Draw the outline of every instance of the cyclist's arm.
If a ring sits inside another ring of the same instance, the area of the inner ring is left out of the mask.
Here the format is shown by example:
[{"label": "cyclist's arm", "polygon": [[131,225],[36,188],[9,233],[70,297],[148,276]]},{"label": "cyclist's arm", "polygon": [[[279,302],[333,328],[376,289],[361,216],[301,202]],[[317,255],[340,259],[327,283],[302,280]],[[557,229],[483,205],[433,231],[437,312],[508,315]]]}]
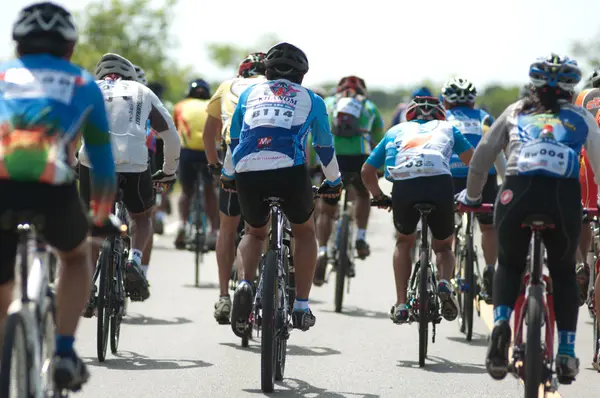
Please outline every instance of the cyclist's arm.
[{"label": "cyclist's arm", "polygon": [[469,141],[465,138],[463,134],[456,127],[452,126],[454,142],[453,147],[453,151],[458,155],[460,159],[465,165],[469,165],[471,161],[473,154],[473,148]]},{"label": "cyclist's arm", "polygon": [[99,210],[100,215],[109,214],[115,196],[116,188],[116,172],[109,132],[109,123],[107,117],[103,96],[101,91],[96,84],[92,81],[87,92],[87,96],[92,102],[87,111],[87,115],[80,129],[85,144],[85,148],[91,167],[91,199],[94,203],[94,207]]},{"label": "cyclist's arm", "polygon": [[218,160],[217,148],[212,144],[216,141],[220,134],[222,127],[221,111],[222,107],[223,88],[223,84],[221,84],[208,103],[206,110],[208,115],[203,132],[203,139],[206,156],[209,164],[216,164]]},{"label": "cyclist's arm", "polygon": [[373,114],[374,118],[370,133],[371,135],[371,141],[376,145],[383,139],[385,134],[384,127],[384,121],[381,115],[379,110],[373,102],[369,100]]},{"label": "cyclist's arm", "polygon": [[[502,150],[498,155],[494,163],[494,166],[498,176],[504,181],[504,177],[506,170],[506,159],[505,155]],[[494,121],[494,118],[486,112],[482,111],[483,115],[482,122],[482,130],[484,136],[488,132]]]},{"label": "cyclist's arm", "polygon": [[592,169],[594,173],[595,183],[600,186],[600,129],[597,124],[593,116],[585,110],[585,119],[588,125],[589,130],[585,145],[586,152],[588,160]]},{"label": "cyclist's arm", "polygon": [[[230,142],[227,148],[226,159],[223,166],[222,173],[225,176],[232,179],[235,178],[235,169],[231,157],[236,147],[239,143],[241,131],[242,129],[245,111],[244,105],[251,87],[245,90],[240,97],[237,105],[232,117],[230,128]],[[227,161],[227,155],[230,155],[230,161]]]},{"label": "cyclist's arm", "polygon": [[330,130],[329,119],[324,101],[314,93],[312,96],[313,102],[313,107],[311,111],[312,120],[311,124],[312,144],[322,166],[322,170],[327,181],[332,185],[336,185],[341,182],[341,176],[333,145],[333,137]]},{"label": "cyclist's arm", "polygon": [[380,169],[384,166],[386,157],[386,147],[388,139],[386,135],[374,149],[362,167],[361,176],[363,183],[372,195],[374,197],[380,197],[383,193],[380,187],[377,172]]},{"label": "cyclist's arm", "polygon": [[499,153],[502,152],[508,141],[508,118],[514,111],[514,104],[507,108],[499,118],[494,123],[488,132],[483,136],[481,141],[479,142],[471,160],[467,181],[467,195],[469,199],[474,199],[479,198],[486,182],[489,170],[497,158]]},{"label": "cyclist's arm", "polygon": [[154,129],[163,141],[164,145],[163,152],[164,157],[163,172],[167,175],[175,174],[177,170],[181,148],[181,142],[172,118],[168,111],[155,94],[148,90],[151,103],[151,109],[149,117],[151,128]]}]

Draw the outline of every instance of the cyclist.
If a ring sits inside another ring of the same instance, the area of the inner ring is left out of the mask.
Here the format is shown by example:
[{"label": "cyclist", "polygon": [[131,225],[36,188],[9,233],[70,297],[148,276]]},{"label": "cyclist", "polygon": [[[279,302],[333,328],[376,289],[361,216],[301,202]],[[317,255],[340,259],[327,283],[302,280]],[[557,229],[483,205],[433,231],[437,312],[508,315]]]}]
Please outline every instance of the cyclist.
[{"label": "cyclist", "polygon": [[[264,81],[265,68],[264,63],[265,53],[257,52],[248,55],[239,65],[237,78],[226,80],[220,85],[208,104],[207,109],[208,116],[206,122],[203,135],[209,167],[218,176],[221,172],[221,167],[216,148],[210,144],[216,140],[220,135],[225,147],[230,144],[230,135],[229,131],[232,117],[241,94],[250,86]],[[221,186],[219,194],[219,204],[220,228],[216,246],[216,253],[219,276],[220,295],[218,301],[215,305],[214,316],[218,323],[227,323],[231,312],[231,301],[228,289],[236,250],[235,245],[238,234],[238,227],[240,223],[240,208],[237,193],[224,191]]]},{"label": "cyclist", "polygon": [[[207,116],[206,108],[211,97],[210,88],[207,82],[199,78],[189,82],[187,97],[175,105],[174,112],[174,120],[182,142],[181,163],[179,170],[179,179],[182,189],[179,201],[179,208],[180,224],[174,245],[179,249],[184,249],[186,240],[186,228],[189,218],[191,200],[193,196],[198,177],[198,171],[202,173],[203,182],[205,186],[204,193],[205,210],[211,225],[211,231],[207,238],[206,244],[210,250],[214,250],[219,226],[216,191],[213,187],[212,178],[207,166],[208,165],[203,138],[203,131]],[[216,148],[217,141],[215,140],[208,145]]]},{"label": "cyclist", "polygon": [[291,225],[294,241],[294,257],[296,281],[296,298],[292,315],[294,327],[306,331],[315,324],[315,318],[309,308],[308,300],[314,271],[317,252],[314,223],[312,215],[314,206],[312,186],[306,165],[305,148],[308,128],[312,131],[314,145],[322,162],[326,179],[319,189],[320,194],[327,197],[339,196],[343,186],[341,180],[323,100],[300,84],[309,68],[306,56],[299,48],[284,42],[276,45],[269,50],[265,59],[267,81],[256,84],[242,93],[232,119],[230,131],[232,162],[225,162],[222,178],[223,188],[233,190],[236,186],[242,215],[247,225],[247,230],[239,246],[242,266],[233,300],[231,322],[234,333],[242,338],[245,328],[235,328],[247,320],[252,308],[252,282],[268,231],[269,205],[263,200],[271,195],[282,198],[282,209]]},{"label": "cyclist", "polygon": [[[416,228],[421,216],[413,205],[423,202],[433,203],[437,208],[427,218],[432,237],[432,248],[436,255],[436,263],[441,276],[438,286],[438,293],[442,307],[442,314],[446,320],[451,321],[455,319],[458,313],[458,303],[452,285],[448,282],[452,277],[454,258],[452,247],[454,227],[454,205],[451,173],[448,165],[452,151],[458,154],[465,164],[469,164],[473,151],[472,146],[459,130],[446,120],[445,109],[436,97],[416,97],[408,106],[406,110],[407,121],[391,128],[369,157],[362,169],[362,179],[375,200],[383,200],[387,198],[380,188],[376,171],[385,165],[385,178],[394,183],[391,194],[394,225],[398,233],[393,260],[396,288],[396,302],[389,317],[396,323],[404,323],[409,320],[410,314],[407,304],[407,289],[412,267],[411,251],[416,239]],[[421,163],[423,168],[411,169],[414,162]]]},{"label": "cyclist", "polygon": [[498,119],[477,146],[470,166],[467,188],[459,194],[457,199],[466,205],[479,205],[488,172],[498,154],[506,147],[508,160],[506,175],[495,209],[494,220],[497,227],[499,250],[499,261],[494,280],[494,325],[488,349],[486,364],[489,374],[496,379],[502,379],[508,371],[508,351],[511,339],[510,316],[519,293],[530,243],[531,231],[520,225],[529,214],[541,213],[552,218],[555,229],[544,231],[542,236],[547,254],[547,264],[552,280],[559,282],[552,284],[559,344],[555,367],[559,378],[573,380],[579,371],[579,363],[574,350],[578,313],[578,289],[575,272],[575,259],[581,226],[581,193],[579,183],[578,154],[584,144],[596,175],[600,172],[600,131],[592,116],[579,107],[570,103],[576,85],[581,79],[581,72],[575,60],[553,54],[535,60],[530,66],[529,77],[534,89],[531,95],[509,106]]},{"label": "cyclist", "polygon": [[[583,218],[581,233],[577,255],[577,279],[580,289],[580,305],[584,304],[588,296],[588,292],[590,273],[589,265],[586,261],[592,242],[592,230],[587,217]],[[593,208],[597,202],[598,194],[598,188],[594,181],[595,178],[593,170],[589,163],[588,157],[584,148],[582,148],[580,159],[580,181],[582,197],[582,206],[588,208]],[[598,124],[600,121],[600,70],[595,70],[587,80],[591,87],[582,91],[575,99],[575,104],[582,107],[590,112],[595,118]]]},{"label": "cyclist", "polygon": [[[16,43],[17,58],[0,64],[0,117],[4,122],[0,127],[0,190],[0,215],[10,211],[34,211],[44,217],[43,235],[48,244],[56,248],[61,264],[61,273],[56,295],[56,353],[54,359],[54,381],[58,389],[78,390],[90,378],[86,367],[73,348],[75,331],[91,287],[91,264],[89,256],[90,245],[86,239],[89,225],[78,195],[71,164],[74,153],[64,150],[66,144],[73,145],[78,131],[89,141],[88,152],[93,169],[92,177],[93,199],[92,210],[94,222],[98,225],[104,224],[110,211],[115,191],[115,168],[112,156],[107,117],[102,96],[91,75],[81,68],[69,62],[78,36],[71,14],[62,7],[48,2],[31,4],[22,9],[13,26],[12,36]],[[13,298],[14,274],[18,236],[12,229],[0,229],[0,347],[8,308]]]},{"label": "cyclist", "polygon": [[[406,121],[405,115],[405,111],[407,107],[408,103],[403,102],[398,105],[393,116],[391,126],[394,126],[402,122]],[[427,87],[423,86],[416,89],[412,92],[411,96],[411,100],[419,96],[423,97],[432,96],[432,92]]]},{"label": "cyclist", "polygon": [[[109,53],[102,56],[96,66],[95,74],[107,105],[117,173],[122,181],[123,200],[131,219],[131,248],[125,268],[126,274],[125,287],[132,301],[142,301],[147,299],[150,295],[144,270],[141,268],[143,255],[152,234],[152,211],[154,200],[153,177],[159,182],[171,183],[176,179],[175,174],[179,158],[180,143],[172,119],[158,98],[146,87],[136,81],[137,76],[133,64],[120,55]],[[146,145],[146,123],[147,119],[165,142],[165,160],[163,168],[152,176],[148,164],[148,153]],[[84,202],[89,204],[89,183],[90,164],[85,150],[87,143],[85,139],[79,152],[80,166],[80,192]]]},{"label": "cyclist", "polygon": [[[365,259],[370,253],[370,248],[366,240],[366,233],[370,211],[369,194],[360,177],[360,171],[372,148],[382,139],[384,123],[378,109],[374,103],[367,98],[367,89],[364,80],[355,76],[348,76],[341,79],[338,83],[335,95],[325,99],[332,132],[334,136],[334,145],[340,170],[346,187],[352,186],[356,195],[356,203],[355,216],[357,227],[357,233],[355,239],[355,246],[359,259]],[[316,286],[321,286],[324,282],[328,260],[327,244],[331,234],[339,198],[324,198],[319,201],[319,216],[317,220],[317,233],[319,248],[317,266],[314,282]],[[354,264],[349,269],[349,276],[355,276]]]},{"label": "cyclist", "polygon": [[[459,129],[472,146],[476,147],[478,143],[493,121],[493,117],[483,110],[474,108],[477,95],[476,87],[468,80],[462,77],[458,77],[447,80],[442,89],[443,102],[445,107],[447,120]],[[497,260],[496,234],[493,225],[493,218],[492,214],[477,213],[481,234],[481,243],[484,257],[487,266],[483,273],[483,293],[491,305],[492,289],[492,284],[495,264]],[[451,158],[450,165],[455,193],[460,192],[466,187],[468,168],[454,153]],[[496,174],[496,170],[491,168],[483,192],[483,202],[492,204],[496,199],[498,188]],[[502,152],[497,160],[502,164],[506,163]]]}]

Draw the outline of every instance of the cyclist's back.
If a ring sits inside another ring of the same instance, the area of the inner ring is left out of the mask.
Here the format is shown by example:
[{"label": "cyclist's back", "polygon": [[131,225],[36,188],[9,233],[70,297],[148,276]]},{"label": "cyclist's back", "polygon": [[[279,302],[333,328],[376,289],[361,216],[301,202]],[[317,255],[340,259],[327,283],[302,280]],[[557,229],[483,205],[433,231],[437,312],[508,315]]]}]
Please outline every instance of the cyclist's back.
[{"label": "cyclist's back", "polygon": [[[596,206],[598,201],[598,187],[594,180],[595,180],[594,173],[589,161],[585,148],[582,148],[580,160],[580,179],[582,199],[583,206],[587,208],[592,208]],[[577,97],[575,101],[576,105],[580,106],[591,113],[596,120],[597,124],[600,124],[600,88],[590,88],[582,91]]]}]

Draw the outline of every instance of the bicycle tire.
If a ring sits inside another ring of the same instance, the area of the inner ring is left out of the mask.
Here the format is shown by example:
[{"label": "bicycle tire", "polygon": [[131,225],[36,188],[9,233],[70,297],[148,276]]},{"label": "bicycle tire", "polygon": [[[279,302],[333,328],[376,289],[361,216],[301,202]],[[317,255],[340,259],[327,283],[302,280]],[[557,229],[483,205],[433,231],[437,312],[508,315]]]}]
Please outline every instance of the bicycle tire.
[{"label": "bicycle tire", "polygon": [[[117,354],[120,340],[120,329],[123,316],[121,310],[118,306],[121,299],[123,300],[123,305],[125,305],[124,301],[126,300],[125,294],[122,294],[122,297],[118,298],[118,300],[113,300],[112,311],[110,322],[110,344],[112,354]],[[123,281],[122,269],[120,266],[116,268],[117,277],[113,279],[113,293],[115,296],[121,292],[125,293],[125,289]],[[123,260],[121,260],[121,264],[123,264]]]},{"label": "bicycle tire", "polygon": [[336,281],[335,296],[334,300],[335,304],[335,313],[342,313],[343,304],[345,280],[350,265],[350,261],[348,253],[350,220],[350,215],[347,213],[343,213],[341,219],[339,245],[338,255],[339,259],[336,274]]},{"label": "bicycle tire", "polygon": [[53,371],[53,358],[55,350],[55,312],[54,299],[53,295],[49,293],[45,298],[42,310],[40,326],[40,352],[41,356],[40,365],[41,365],[40,374],[42,390],[47,393],[54,392]]},{"label": "bicycle tire", "polygon": [[474,250],[472,238],[472,234],[468,234],[466,238],[465,274],[465,279],[467,286],[464,299],[464,305],[465,315],[464,319],[465,323],[465,335],[467,341],[471,341],[473,332],[474,302],[475,297],[474,297],[476,286],[475,287],[474,268]]},{"label": "bicycle tire", "polygon": [[455,236],[455,245],[454,249],[455,257],[455,268],[454,273],[456,280],[457,300],[459,308],[459,315],[458,319],[459,329],[460,333],[465,333],[466,328],[465,315],[464,301],[462,291],[463,278],[465,266],[464,261],[465,263],[464,245],[463,247],[462,242],[458,242],[460,238],[457,236]]},{"label": "bicycle tire", "polygon": [[99,277],[99,284],[97,304],[97,357],[100,362],[104,362],[106,357],[108,342],[109,329],[112,306],[112,282],[113,278],[112,273],[112,249],[111,245],[105,242],[102,247],[99,259],[101,269]]},{"label": "bicycle tire", "polygon": [[539,395],[539,388],[542,381],[542,360],[541,337],[541,322],[543,314],[542,299],[542,287],[538,285],[534,285],[529,288],[530,290],[527,299],[526,315],[527,319],[527,334],[525,360],[525,398],[537,398]]},{"label": "bicycle tire", "polygon": [[277,257],[276,252],[270,250],[267,252],[263,270],[262,300],[261,349],[261,390],[266,393],[273,392],[275,379],[276,345],[276,324],[275,320],[278,295],[277,292]]},{"label": "bicycle tire", "polygon": [[[34,392],[31,388],[31,376],[29,370],[32,365],[30,358],[33,357],[28,354],[27,340],[26,321],[21,313],[17,312],[9,315],[5,325],[4,343],[2,351],[2,371],[0,374],[0,396],[5,397],[11,396],[11,376],[15,370],[16,374],[15,380],[19,382],[17,397],[26,397],[33,396]],[[17,369],[14,369],[15,365],[14,356],[15,352],[19,357],[17,363]]]},{"label": "bicycle tire", "polygon": [[429,254],[428,250],[422,250],[420,254],[419,273],[419,367],[424,367],[427,355],[428,335],[429,313],[428,306],[429,308],[429,293],[427,287],[428,281]]},{"label": "bicycle tire", "polygon": [[[597,315],[593,315],[593,359],[597,355],[599,347],[598,338],[599,333],[598,332],[598,324]],[[598,366],[598,360],[592,364],[593,368],[600,372],[600,366]]]},{"label": "bicycle tire", "polygon": [[[277,333],[276,336],[277,341],[276,346],[276,365],[275,380],[280,381],[284,379],[287,351],[287,338],[282,337],[282,333]],[[288,321],[287,317],[285,315],[293,309],[289,308],[285,308],[285,302],[283,298],[287,294],[287,284],[281,287],[284,289],[280,300],[278,300],[279,304],[277,311],[277,318],[276,323],[278,330],[286,330]],[[281,258],[283,262],[283,267],[289,279],[289,267],[288,246],[283,245],[281,254]]]}]

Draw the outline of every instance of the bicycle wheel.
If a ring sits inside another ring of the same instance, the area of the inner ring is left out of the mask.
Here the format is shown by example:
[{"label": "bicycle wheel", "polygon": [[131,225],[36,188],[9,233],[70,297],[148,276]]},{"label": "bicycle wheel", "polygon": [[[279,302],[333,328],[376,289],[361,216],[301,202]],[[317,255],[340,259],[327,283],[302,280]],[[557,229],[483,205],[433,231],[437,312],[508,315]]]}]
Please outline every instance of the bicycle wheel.
[{"label": "bicycle wheel", "polygon": [[276,347],[276,311],[278,298],[277,289],[277,256],[275,252],[271,250],[267,252],[265,263],[263,268],[262,303],[262,323],[261,327],[262,331],[261,340],[261,387],[262,391],[268,393],[273,392],[275,379]]},{"label": "bicycle wheel", "polygon": [[429,310],[428,274],[429,262],[429,254],[428,250],[423,250],[420,255],[419,284],[419,366],[424,367],[427,354],[428,336]]},{"label": "bicycle wheel", "polygon": [[527,332],[525,364],[525,398],[537,398],[539,395],[539,388],[542,381],[542,357],[541,334],[541,322],[543,314],[541,286],[531,286],[527,300],[526,314],[527,324]]},{"label": "bicycle wheel", "polygon": [[0,396],[5,397],[27,398],[34,395],[34,391],[32,391],[30,370],[33,365],[32,360],[32,356],[28,354],[26,321],[21,313],[17,312],[8,316],[5,327],[4,342],[2,353],[2,372],[0,372]]},{"label": "bicycle wheel", "polygon": [[[120,264],[116,269],[116,278],[113,278],[113,294],[112,307],[110,322],[110,341],[111,351],[113,354],[117,354],[120,338],[120,328],[123,316],[122,307],[125,303],[126,298],[125,293],[123,270]],[[124,264],[123,259],[121,259],[121,264]]]},{"label": "bicycle wheel", "polygon": [[350,266],[349,251],[349,243],[350,215],[346,213],[342,214],[340,230],[338,257],[339,258],[336,275],[335,301],[335,312],[339,313],[342,312],[344,292],[344,288],[347,272]]},{"label": "bicycle wheel", "polygon": [[465,324],[466,341],[472,341],[473,326],[474,298],[476,286],[475,287],[474,268],[474,250],[472,238],[472,234],[468,234],[466,238],[465,247],[466,249],[464,265],[465,265],[463,278],[467,286],[467,288],[464,294],[464,312],[463,321]]},{"label": "bicycle wheel", "polygon": [[105,360],[108,342],[109,328],[110,320],[112,309],[112,287],[113,283],[112,260],[112,250],[111,245],[105,242],[102,247],[99,259],[101,270],[100,270],[98,295],[97,306],[98,311],[97,318],[97,355],[100,362]]},{"label": "bicycle wheel", "polygon": [[455,269],[454,273],[455,277],[455,288],[458,293],[457,295],[457,299],[459,307],[459,316],[458,318],[459,330],[461,333],[465,333],[466,327],[465,317],[464,300],[462,292],[464,290],[465,258],[465,251],[462,242],[458,242],[460,238],[457,236],[455,239],[455,247],[454,251],[455,255]]},{"label": "bicycle wheel", "polygon": [[[279,295],[276,324],[278,330],[285,332],[283,333],[277,333],[276,352],[276,365],[275,380],[281,381],[284,377],[287,351],[287,333],[288,319],[289,315],[288,311],[291,311],[291,308],[285,308],[285,303],[284,296],[289,296],[287,292],[289,289],[285,286],[280,286],[283,290],[282,294]],[[283,267],[289,279],[289,266],[288,247],[284,245],[282,248],[281,256],[283,263]]]},{"label": "bicycle wheel", "polygon": [[50,393],[54,393],[53,370],[53,366],[52,362],[55,350],[55,318],[54,297],[49,293],[43,304],[41,317],[40,330],[40,352],[41,356],[40,360],[41,368],[40,374],[41,380],[42,391],[46,392],[46,396]]}]

